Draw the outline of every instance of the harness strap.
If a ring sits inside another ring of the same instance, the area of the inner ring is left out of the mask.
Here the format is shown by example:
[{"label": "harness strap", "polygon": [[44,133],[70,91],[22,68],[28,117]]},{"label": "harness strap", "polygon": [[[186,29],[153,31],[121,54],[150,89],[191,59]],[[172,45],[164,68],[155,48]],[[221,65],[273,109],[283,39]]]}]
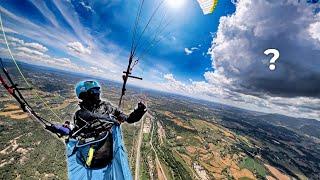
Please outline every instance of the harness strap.
[{"label": "harness strap", "polygon": [[15,92],[15,88],[11,86],[8,85],[1,75],[0,76],[0,83],[7,91],[10,95],[16,99],[20,105],[24,112],[26,112],[26,104],[23,102],[24,101],[20,99]]},{"label": "harness strap", "polygon": [[78,147],[74,146],[74,147],[71,154],[67,156],[69,157],[68,158],[74,155],[77,151]]},{"label": "harness strap", "polygon": [[2,78],[0,74],[0,84],[2,84],[11,96],[12,95],[14,94],[14,88],[7,85],[3,78]]},{"label": "harness strap", "polygon": [[45,127],[49,125],[49,126],[53,125],[53,124],[38,115],[32,108],[25,99],[19,90],[23,90],[26,88],[19,88],[17,87],[18,85],[14,83],[7,70],[4,66],[2,59],[0,57],[0,60],[1,68],[6,77],[10,84],[10,85],[6,82],[2,76],[0,74],[0,83],[7,91],[20,105],[20,106],[24,112],[27,112],[33,117],[45,126]]}]

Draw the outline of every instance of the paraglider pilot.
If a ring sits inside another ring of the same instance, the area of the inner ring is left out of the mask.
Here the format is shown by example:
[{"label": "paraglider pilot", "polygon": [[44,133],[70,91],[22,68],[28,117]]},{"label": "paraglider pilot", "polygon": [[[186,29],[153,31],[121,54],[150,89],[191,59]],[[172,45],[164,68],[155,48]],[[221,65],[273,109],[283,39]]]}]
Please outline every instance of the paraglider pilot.
[{"label": "paraglider pilot", "polygon": [[137,107],[129,116],[125,114],[109,102],[100,100],[101,87],[98,82],[94,81],[82,81],[77,84],[76,89],[76,93],[78,98],[82,100],[79,105],[81,109],[76,112],[74,117],[76,129],[74,131],[78,128],[84,127],[85,122],[91,121],[95,119],[110,119],[110,115],[114,115],[115,119],[114,123],[119,124],[125,122],[134,123],[140,120],[147,110],[145,105],[141,102],[139,102]]},{"label": "paraglider pilot", "polygon": [[[130,123],[134,123],[140,120],[147,110],[145,105],[141,102],[138,103],[137,108],[133,109],[135,110],[128,115],[127,115],[111,104],[110,102],[101,100],[100,98],[101,90],[100,92],[101,87],[97,81],[80,81],[76,86],[76,96],[82,101],[79,103],[80,109],[75,112],[74,119],[74,123],[75,127],[71,133],[75,133],[80,130],[82,135],[86,136],[89,134],[95,134],[96,129],[92,128],[85,127],[92,122],[99,120],[99,122],[110,121],[117,125],[118,125],[124,122]],[[92,159],[89,164],[87,163],[87,167],[94,168],[103,167],[107,164],[111,162],[112,158],[113,150],[113,146],[112,133],[110,129],[108,137],[103,142],[97,143],[91,145],[94,150],[94,154]]]}]

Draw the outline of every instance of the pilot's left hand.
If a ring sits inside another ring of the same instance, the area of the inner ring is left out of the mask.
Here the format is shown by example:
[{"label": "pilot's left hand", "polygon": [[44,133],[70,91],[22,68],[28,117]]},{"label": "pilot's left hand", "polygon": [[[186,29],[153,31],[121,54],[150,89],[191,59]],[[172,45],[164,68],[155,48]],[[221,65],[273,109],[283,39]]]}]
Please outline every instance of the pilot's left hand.
[{"label": "pilot's left hand", "polygon": [[147,110],[146,105],[142,102],[140,101],[138,104],[137,111],[146,112]]}]

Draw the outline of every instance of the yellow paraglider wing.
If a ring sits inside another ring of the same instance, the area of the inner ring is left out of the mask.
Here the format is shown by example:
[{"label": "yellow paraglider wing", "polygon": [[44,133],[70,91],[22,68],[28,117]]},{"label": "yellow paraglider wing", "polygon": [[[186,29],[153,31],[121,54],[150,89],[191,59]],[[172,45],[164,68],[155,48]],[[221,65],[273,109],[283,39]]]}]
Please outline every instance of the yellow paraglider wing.
[{"label": "yellow paraglider wing", "polygon": [[212,13],[215,9],[217,5],[218,1],[219,0],[197,0],[202,10],[204,15]]}]

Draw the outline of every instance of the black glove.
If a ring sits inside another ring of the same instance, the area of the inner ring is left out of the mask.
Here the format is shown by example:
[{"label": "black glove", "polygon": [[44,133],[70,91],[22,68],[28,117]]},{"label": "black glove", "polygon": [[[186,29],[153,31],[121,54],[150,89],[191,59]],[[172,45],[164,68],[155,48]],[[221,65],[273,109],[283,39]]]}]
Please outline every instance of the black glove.
[{"label": "black glove", "polygon": [[141,102],[138,103],[137,111],[146,112],[147,110],[145,105]]},{"label": "black glove", "polygon": [[133,123],[138,122],[147,111],[147,109],[145,105],[141,102],[139,102],[137,107],[129,116],[126,121],[126,122],[131,123]]},{"label": "black glove", "polygon": [[121,112],[120,110],[116,109],[113,114],[113,115],[117,118],[120,116]]}]

